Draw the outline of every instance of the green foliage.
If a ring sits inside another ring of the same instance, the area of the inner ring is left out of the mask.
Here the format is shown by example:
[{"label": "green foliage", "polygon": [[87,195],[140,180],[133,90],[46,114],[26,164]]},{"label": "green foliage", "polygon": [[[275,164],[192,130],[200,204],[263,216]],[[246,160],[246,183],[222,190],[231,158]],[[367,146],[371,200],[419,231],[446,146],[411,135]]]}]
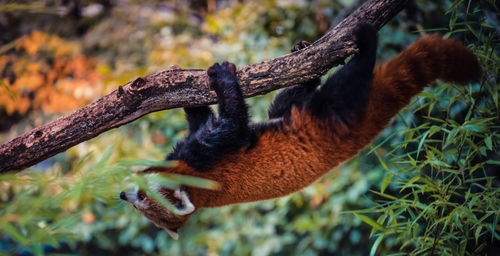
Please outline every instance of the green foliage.
[{"label": "green foliage", "polygon": [[[379,32],[379,60],[389,59],[418,37],[419,33],[437,31],[467,43],[480,58],[484,74],[479,82],[464,87],[441,83],[426,90],[406,108],[369,148],[301,192],[275,200],[203,210],[194,215],[175,242],[117,197],[132,182],[148,189],[144,178],[133,175],[133,171],[147,166],[165,164],[161,161],[174,144],[186,134],[186,124],[181,110],[157,112],[86,142],[16,175],[10,174],[0,176],[0,254],[45,254],[50,246],[69,249],[58,251],[64,253],[99,255],[207,255],[473,255],[491,253],[488,247],[499,241],[500,187],[498,177],[500,161],[498,146],[500,142],[499,121],[499,43],[496,28],[500,27],[494,15],[499,10],[494,1],[419,1],[415,4],[421,19],[401,14]],[[354,1],[263,1],[226,1],[227,7],[200,14],[182,4],[195,1],[180,1],[178,6],[152,1],[115,6],[100,17],[77,22],[90,24],[80,41],[82,49],[97,60],[97,69],[106,88],[125,83],[139,75],[157,71],[174,64],[184,67],[205,68],[215,61],[227,59],[240,65],[253,63],[285,54],[299,40],[315,41],[322,33],[321,19],[332,20],[343,9]],[[266,111],[273,94],[248,99],[253,121],[264,121],[267,117]],[[157,182],[169,187],[183,182],[199,186],[212,186],[205,181],[176,177],[156,178]]]},{"label": "green foliage", "polygon": [[[446,11],[451,17],[447,28],[443,28],[447,36],[460,36],[471,43],[470,46],[480,59],[483,69],[481,81],[464,87],[440,83],[437,88],[430,88],[420,95],[418,101],[407,109],[393,126],[404,126],[403,130],[393,130],[394,134],[374,147],[371,152],[383,152],[384,157],[379,157],[381,164],[389,171],[385,176],[378,191],[372,191],[376,196],[377,205],[370,209],[353,212],[364,222],[372,226],[372,236],[375,241],[372,247],[371,255],[378,253],[384,254],[396,251],[418,255],[475,255],[487,253],[486,248],[500,238],[500,224],[498,220],[500,216],[500,187],[498,183],[500,132],[498,68],[500,64],[498,56],[500,44],[494,28],[498,28],[498,21],[488,19],[487,14],[498,9],[493,2],[481,1],[474,2],[454,1]],[[374,218],[369,218],[361,213],[370,215]]]}]

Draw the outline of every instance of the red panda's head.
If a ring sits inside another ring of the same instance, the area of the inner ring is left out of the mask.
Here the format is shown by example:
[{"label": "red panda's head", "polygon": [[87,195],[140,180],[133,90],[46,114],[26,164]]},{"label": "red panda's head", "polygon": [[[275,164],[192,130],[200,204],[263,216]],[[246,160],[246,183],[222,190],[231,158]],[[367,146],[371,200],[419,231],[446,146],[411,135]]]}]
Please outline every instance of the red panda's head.
[{"label": "red panda's head", "polygon": [[158,184],[150,184],[151,188],[156,190],[176,208],[174,212],[170,211],[161,203],[156,200],[152,197],[147,195],[147,193],[137,187],[133,188],[128,191],[124,191],[120,193],[120,199],[121,199],[130,203],[141,213],[159,228],[164,228],[173,239],[178,239],[178,229],[184,226],[190,217],[196,210],[189,197],[188,193],[182,187],[175,190],[168,189],[157,185]]}]

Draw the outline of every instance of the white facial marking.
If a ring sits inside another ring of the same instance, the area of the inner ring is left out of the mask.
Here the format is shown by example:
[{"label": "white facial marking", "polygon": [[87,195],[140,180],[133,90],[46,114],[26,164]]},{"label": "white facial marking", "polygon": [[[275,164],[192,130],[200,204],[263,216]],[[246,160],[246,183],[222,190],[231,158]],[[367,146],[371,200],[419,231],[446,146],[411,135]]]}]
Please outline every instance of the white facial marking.
[{"label": "white facial marking", "polygon": [[148,174],[147,177],[148,182],[148,186],[153,190],[160,192],[161,188],[162,188],[160,184],[154,181],[153,177],[157,177],[157,174]]},{"label": "white facial marking", "polygon": [[132,183],[128,185],[127,192],[126,191],[127,201],[133,203],[139,200],[137,198],[137,193],[139,189],[138,185]]},{"label": "white facial marking", "polygon": [[146,209],[150,206],[149,205],[145,203],[140,201],[137,201],[133,203],[135,206],[141,209]]},{"label": "white facial marking", "polygon": [[181,200],[182,204],[185,207],[182,209],[178,209],[177,215],[186,215],[192,213],[195,209],[194,205],[192,203],[189,198],[188,193],[187,195],[186,191],[181,191],[179,188],[174,191],[174,196],[179,199]]},{"label": "white facial marking", "polygon": [[140,187],[136,184],[129,184],[128,187],[126,195],[127,199],[127,201],[131,203],[136,207],[140,209],[146,209],[150,206],[149,205],[142,201],[138,199],[137,195],[139,188]]}]

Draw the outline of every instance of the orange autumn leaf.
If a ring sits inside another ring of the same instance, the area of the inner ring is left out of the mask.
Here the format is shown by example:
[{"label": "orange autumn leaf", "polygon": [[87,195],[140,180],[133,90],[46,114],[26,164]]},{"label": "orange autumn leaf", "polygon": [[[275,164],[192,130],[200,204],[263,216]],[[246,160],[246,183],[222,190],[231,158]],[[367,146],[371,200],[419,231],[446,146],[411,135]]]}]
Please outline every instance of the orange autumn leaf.
[{"label": "orange autumn leaf", "polygon": [[8,94],[4,92],[0,92],[0,102],[2,102],[2,105],[6,112],[10,115],[14,114],[16,107],[14,100]]},{"label": "orange autumn leaf", "polygon": [[82,102],[80,102],[74,98],[64,94],[60,92],[55,92],[51,94],[50,95],[50,96],[43,101],[43,105],[41,106],[43,111],[48,113],[55,112],[68,111],[73,109],[78,108],[81,103]]},{"label": "orange autumn leaf", "polygon": [[21,40],[22,44],[22,46],[30,56],[36,54],[43,44],[47,37],[46,34],[43,33],[39,31],[33,31],[30,35],[24,38],[24,40]]},{"label": "orange autumn leaf", "polygon": [[84,213],[83,212],[82,218],[83,222],[87,224],[91,224],[91,223],[95,222],[95,216],[92,212],[88,211]]},{"label": "orange autumn leaf", "polygon": [[28,99],[29,98],[23,97],[16,101],[16,108],[17,112],[21,114],[25,114],[28,110],[31,104],[30,100]]},{"label": "orange autumn leaf", "polygon": [[3,79],[2,82],[5,86],[0,87],[0,101],[6,112],[10,115],[15,114],[13,113],[17,112],[21,114],[25,114],[31,105],[29,99],[22,97],[20,93],[15,91],[10,90],[10,86],[7,79]]},{"label": "orange autumn leaf", "polygon": [[15,82],[13,86],[15,88],[20,90],[27,89],[31,91],[35,90],[44,84],[44,77],[39,74],[25,74],[25,75],[18,77]]},{"label": "orange autumn leaf", "polygon": [[[99,95],[101,88],[100,76],[95,61],[80,53],[81,49],[77,43],[65,40],[55,35],[46,34],[39,31],[35,31],[18,40],[15,51],[0,57],[0,70],[7,79],[11,79],[11,84],[4,88],[10,92],[10,96],[4,93],[0,98],[0,106],[10,115],[18,113],[24,114],[31,109],[35,110],[40,109],[45,112],[68,111],[83,106]],[[42,52],[44,54],[36,54]]]}]

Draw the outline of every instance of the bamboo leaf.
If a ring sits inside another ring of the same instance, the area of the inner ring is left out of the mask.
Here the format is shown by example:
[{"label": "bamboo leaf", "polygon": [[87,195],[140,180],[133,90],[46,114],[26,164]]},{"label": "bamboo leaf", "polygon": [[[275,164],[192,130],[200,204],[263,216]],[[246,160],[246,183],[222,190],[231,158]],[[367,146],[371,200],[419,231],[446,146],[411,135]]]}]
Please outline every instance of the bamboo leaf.
[{"label": "bamboo leaf", "polygon": [[29,243],[27,238],[26,238],[20,233],[16,230],[16,228],[8,223],[4,222],[0,222],[1,231],[2,230],[7,234],[13,239],[17,241],[19,243],[26,246]]},{"label": "bamboo leaf", "polygon": [[420,176],[416,176],[414,177],[407,182],[403,187],[403,188],[400,189],[400,193],[401,192],[406,189],[406,188],[414,183],[419,180],[420,180]]},{"label": "bamboo leaf", "polygon": [[384,231],[385,231],[385,228],[380,224],[368,217],[367,216],[355,213],[353,214],[360,219],[362,221],[369,225],[373,228],[377,230]]},{"label": "bamboo leaf", "polygon": [[379,235],[378,237],[373,244],[370,251],[370,256],[375,256],[376,254],[377,249],[380,244],[382,241],[384,237],[384,235]]},{"label": "bamboo leaf", "polygon": [[382,166],[387,172],[388,170],[389,172],[390,168],[382,157],[376,152],[375,151],[375,156],[376,154],[377,158]]},{"label": "bamboo leaf", "polygon": [[487,147],[490,151],[493,149],[492,141],[492,137],[491,135],[487,137],[486,136],[485,140],[484,140]]},{"label": "bamboo leaf", "polygon": [[183,175],[169,174],[164,174],[166,175],[161,175],[169,179],[185,185],[195,187],[214,190],[219,188],[219,184],[215,181],[210,180],[192,176]]},{"label": "bamboo leaf", "polygon": [[381,193],[384,193],[385,190],[392,180],[394,176],[394,174],[390,173],[388,173],[384,178],[381,184]]},{"label": "bamboo leaf", "polygon": [[417,159],[421,151],[424,144],[425,140],[430,133],[431,131],[431,129],[430,129],[426,131],[423,136],[420,140],[417,150]]},{"label": "bamboo leaf", "polygon": [[500,165],[500,160],[490,160],[492,159],[488,160],[485,162],[488,164],[496,165]]},{"label": "bamboo leaf", "polygon": [[475,239],[477,245],[479,238],[482,228],[481,224],[475,231]]}]

